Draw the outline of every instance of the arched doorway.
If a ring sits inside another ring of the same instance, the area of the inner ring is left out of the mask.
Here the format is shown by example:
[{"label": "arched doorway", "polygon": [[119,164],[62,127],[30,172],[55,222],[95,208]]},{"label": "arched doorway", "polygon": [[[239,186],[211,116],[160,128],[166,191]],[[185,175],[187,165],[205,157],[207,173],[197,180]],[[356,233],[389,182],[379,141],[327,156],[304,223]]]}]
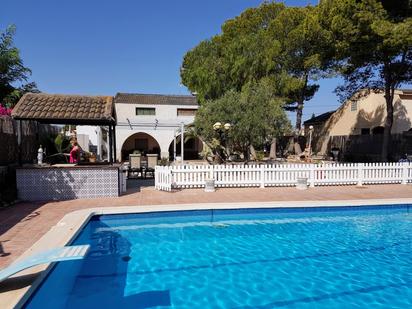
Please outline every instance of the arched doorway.
[{"label": "arched doorway", "polygon": [[160,155],[160,148],[159,144],[155,138],[148,134],[143,132],[140,132],[133,134],[126,139],[122,146],[121,151],[121,157],[122,161],[128,160],[129,154],[134,153],[141,153],[142,155],[151,154],[156,154]]},{"label": "arched doorway", "polygon": [[[198,138],[196,136],[185,141],[184,146],[184,160],[195,160],[199,159],[199,154],[202,152],[203,148],[203,142]],[[174,140],[171,141],[169,148],[169,160],[173,162],[174,156]],[[176,156],[181,156],[181,146],[180,137],[179,135],[176,139],[177,143],[176,144]]]},{"label": "arched doorway", "polygon": [[379,135],[384,134],[384,127],[382,126],[376,126],[378,127],[374,127],[372,130],[372,134],[375,135]]}]

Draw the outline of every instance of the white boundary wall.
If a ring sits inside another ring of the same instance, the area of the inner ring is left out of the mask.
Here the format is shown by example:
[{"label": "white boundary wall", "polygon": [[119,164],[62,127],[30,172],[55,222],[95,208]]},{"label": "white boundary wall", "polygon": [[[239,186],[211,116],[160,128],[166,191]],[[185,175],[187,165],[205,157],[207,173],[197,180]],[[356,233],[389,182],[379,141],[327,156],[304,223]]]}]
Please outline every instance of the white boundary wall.
[{"label": "white boundary wall", "polygon": [[273,186],[295,186],[298,178],[303,177],[308,179],[309,187],[331,185],[351,185],[397,183],[406,184],[412,182],[412,163],[339,163],[337,164],[290,164],[268,165],[200,165],[170,166],[156,166],[155,173],[155,188],[159,190],[170,191],[175,188],[200,188],[205,186],[206,179],[214,179],[216,187],[261,187],[261,188]]}]

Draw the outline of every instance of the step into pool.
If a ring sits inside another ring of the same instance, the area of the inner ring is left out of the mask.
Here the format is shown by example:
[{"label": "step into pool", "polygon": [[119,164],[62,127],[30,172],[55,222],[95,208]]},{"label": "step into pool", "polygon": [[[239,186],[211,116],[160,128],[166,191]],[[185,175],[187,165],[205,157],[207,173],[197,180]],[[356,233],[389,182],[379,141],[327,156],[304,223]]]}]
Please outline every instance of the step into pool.
[{"label": "step into pool", "polygon": [[85,259],[57,264],[27,302],[25,308],[284,308],[412,308],[412,208],[408,205],[388,205],[384,206],[216,210],[164,212],[94,216],[70,245],[90,244],[90,250]]}]

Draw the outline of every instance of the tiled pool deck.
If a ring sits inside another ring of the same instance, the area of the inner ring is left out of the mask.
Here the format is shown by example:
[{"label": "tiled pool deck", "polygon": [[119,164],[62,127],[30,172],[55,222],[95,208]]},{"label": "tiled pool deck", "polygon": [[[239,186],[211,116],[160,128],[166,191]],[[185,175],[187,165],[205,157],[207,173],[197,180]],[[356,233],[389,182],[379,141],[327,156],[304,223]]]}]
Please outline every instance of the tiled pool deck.
[{"label": "tiled pool deck", "polygon": [[65,215],[72,211],[96,207],[127,206],[135,206],[137,210],[139,206],[152,205],[208,203],[265,202],[288,201],[313,201],[316,206],[316,201],[335,200],[391,199],[406,198],[412,198],[412,185],[375,185],[360,187],[351,186],[319,187],[302,191],[292,188],[231,188],[219,189],[213,193],[207,193],[200,189],[189,189],[173,192],[163,192],[157,191],[152,187],[142,187],[139,191],[129,190],[127,194],[117,198],[104,198],[84,200],[76,200],[57,202],[29,203],[22,203],[0,210],[0,268],[7,266],[30,247]]},{"label": "tiled pool deck", "polygon": [[[348,206],[395,204],[412,204],[412,185],[382,185],[358,188],[354,187],[323,187],[301,191],[294,188],[269,188],[263,189],[255,188],[221,189],[214,193],[206,193],[199,189],[170,192],[163,192],[155,191],[153,187],[136,188],[135,184],[130,183],[131,187],[127,194],[119,198],[111,198],[88,200],[76,200],[61,202],[27,203],[21,203],[0,211],[0,268],[6,266],[16,259],[20,260],[45,250],[65,245],[72,239],[91,216],[98,214],[129,213],[137,212],[166,211],[193,209],[204,210],[213,208],[219,209],[285,207]],[[23,271],[0,284],[0,308],[19,308],[47,274],[53,265],[49,264],[42,264]]]}]

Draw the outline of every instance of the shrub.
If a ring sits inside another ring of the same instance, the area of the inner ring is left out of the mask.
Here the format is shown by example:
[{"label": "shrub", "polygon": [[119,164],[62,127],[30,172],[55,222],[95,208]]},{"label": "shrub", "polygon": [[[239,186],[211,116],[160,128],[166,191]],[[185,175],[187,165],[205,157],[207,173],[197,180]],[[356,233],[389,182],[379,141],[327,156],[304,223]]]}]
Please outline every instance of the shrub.
[{"label": "shrub", "polygon": [[0,103],[0,115],[3,116],[10,116],[12,111],[12,109],[10,108],[8,108]]}]

